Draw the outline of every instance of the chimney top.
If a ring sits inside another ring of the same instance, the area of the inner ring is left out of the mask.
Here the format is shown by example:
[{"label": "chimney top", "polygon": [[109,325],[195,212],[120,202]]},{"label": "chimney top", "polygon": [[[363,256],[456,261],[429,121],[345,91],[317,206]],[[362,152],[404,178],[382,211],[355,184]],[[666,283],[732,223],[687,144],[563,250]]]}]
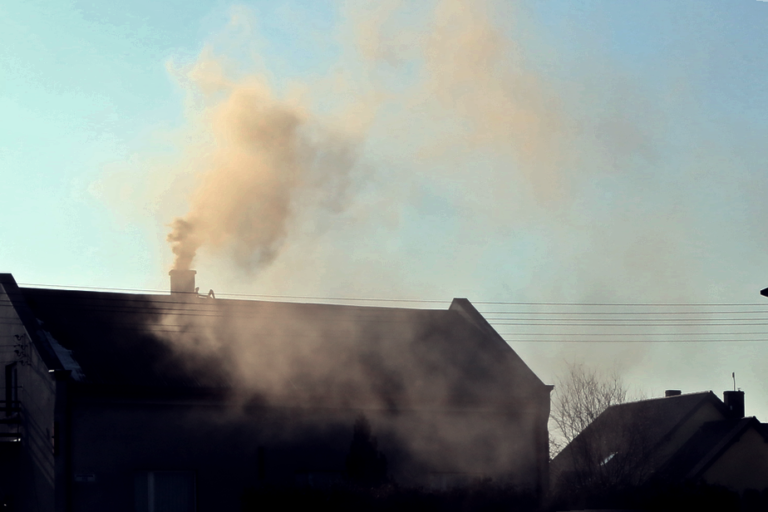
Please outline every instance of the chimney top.
[{"label": "chimney top", "polygon": [[171,288],[171,295],[180,294],[191,294],[196,293],[195,280],[196,270],[184,270],[174,269],[169,272]]},{"label": "chimney top", "polygon": [[739,390],[740,391],[726,391],[723,393],[725,405],[729,410],[733,418],[743,418],[745,413],[745,409],[744,392]]},{"label": "chimney top", "polygon": [[665,393],[665,397],[669,397],[678,396],[682,395],[681,390],[666,390]]}]

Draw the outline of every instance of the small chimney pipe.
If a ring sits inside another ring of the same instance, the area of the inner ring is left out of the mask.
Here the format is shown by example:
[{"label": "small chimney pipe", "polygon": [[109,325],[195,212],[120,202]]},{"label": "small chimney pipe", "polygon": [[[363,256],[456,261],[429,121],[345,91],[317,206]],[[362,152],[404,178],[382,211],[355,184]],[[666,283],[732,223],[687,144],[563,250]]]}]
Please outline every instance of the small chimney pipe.
[{"label": "small chimney pipe", "polygon": [[184,294],[192,294],[196,292],[195,283],[196,270],[182,270],[174,269],[169,272],[171,289],[171,295]]},{"label": "small chimney pipe", "polygon": [[665,393],[665,397],[681,396],[681,390],[666,390]]},{"label": "small chimney pipe", "polygon": [[729,410],[733,418],[743,418],[745,413],[745,406],[744,391],[726,391],[723,393],[724,397],[724,403]]}]

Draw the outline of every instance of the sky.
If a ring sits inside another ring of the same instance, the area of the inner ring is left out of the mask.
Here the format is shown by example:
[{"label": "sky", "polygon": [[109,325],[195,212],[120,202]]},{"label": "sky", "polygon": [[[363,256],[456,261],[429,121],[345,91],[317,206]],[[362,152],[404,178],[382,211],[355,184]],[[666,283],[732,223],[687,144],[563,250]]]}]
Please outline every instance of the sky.
[{"label": "sky", "polygon": [[746,392],[746,413],[768,422],[768,394],[764,362],[768,357],[768,301],[757,293],[768,284],[766,221],[768,189],[768,4],[756,1],[436,1],[435,2],[133,2],[116,8],[108,2],[31,1],[0,4],[0,269],[26,284],[167,291],[169,271],[185,253],[202,290],[257,296],[408,299],[437,302],[365,302],[369,304],[446,308],[452,297],[466,297],[478,306],[543,381],[554,384],[572,362],[618,372],[637,394],[660,397],[666,389],[725,391],[735,384]]}]

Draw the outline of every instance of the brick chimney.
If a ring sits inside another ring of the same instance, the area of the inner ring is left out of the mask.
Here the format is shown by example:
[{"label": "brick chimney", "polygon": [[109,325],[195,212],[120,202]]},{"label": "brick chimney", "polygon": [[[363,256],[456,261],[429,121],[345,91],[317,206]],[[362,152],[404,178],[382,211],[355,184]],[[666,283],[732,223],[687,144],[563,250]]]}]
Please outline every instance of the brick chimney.
[{"label": "brick chimney", "polygon": [[723,393],[724,397],[724,402],[734,418],[743,418],[745,413],[745,406],[744,391],[726,391]]},{"label": "brick chimney", "polygon": [[174,269],[169,272],[171,288],[171,295],[184,294],[196,294],[195,281],[196,270],[180,270]]}]

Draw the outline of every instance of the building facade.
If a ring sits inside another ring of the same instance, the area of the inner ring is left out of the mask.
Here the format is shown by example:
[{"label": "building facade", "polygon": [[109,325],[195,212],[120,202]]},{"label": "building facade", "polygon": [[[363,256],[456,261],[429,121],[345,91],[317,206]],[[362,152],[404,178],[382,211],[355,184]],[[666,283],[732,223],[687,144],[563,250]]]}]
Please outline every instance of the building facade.
[{"label": "building facade", "polygon": [[543,384],[466,299],[455,299],[447,311],[230,300],[198,296],[188,273],[169,296],[20,288],[10,274],[0,274],[1,323],[0,332],[5,379],[6,414],[2,429],[2,471],[12,476],[1,481],[0,496],[16,511],[149,511],[238,510],[244,489],[266,485],[333,485],[349,478],[348,459],[354,424],[364,417],[370,426],[378,450],[386,459],[387,477],[403,485],[453,486],[484,477],[541,494],[547,487],[549,394],[553,387]]},{"label": "building facade", "polygon": [[768,494],[768,427],[753,417],[744,417],[744,392],[727,390],[722,401],[712,391],[686,394],[670,389],[664,397],[626,403],[609,407],[555,457],[551,465],[552,493],[562,501],[578,504],[593,501],[601,495],[637,495],[646,491],[659,493],[691,486],[722,488],[742,497],[746,491]]}]

